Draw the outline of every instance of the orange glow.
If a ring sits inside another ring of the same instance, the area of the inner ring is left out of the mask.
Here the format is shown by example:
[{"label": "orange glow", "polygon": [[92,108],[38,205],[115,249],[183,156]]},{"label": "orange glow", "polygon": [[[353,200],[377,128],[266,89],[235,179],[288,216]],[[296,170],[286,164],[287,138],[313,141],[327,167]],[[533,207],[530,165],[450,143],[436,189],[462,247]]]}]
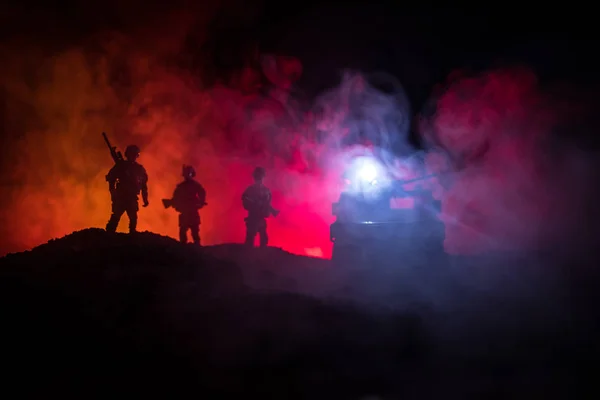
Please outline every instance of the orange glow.
[{"label": "orange glow", "polygon": [[[22,40],[2,44],[2,53],[8,55],[0,65],[0,87],[6,96],[6,141],[3,149],[2,198],[0,255],[27,249],[80,229],[105,226],[110,214],[110,201],[105,175],[113,163],[101,135],[104,130],[121,152],[131,143],[141,147],[140,162],[149,174],[149,208],[140,207],[138,228],[177,238],[177,213],[162,208],[161,199],[170,197],[180,178],[181,164],[191,164],[197,169],[197,179],[206,187],[208,206],[201,210],[201,238],[204,245],[243,241],[245,211],[241,205],[241,193],[251,182],[251,171],[259,164],[267,169],[266,183],[272,190],[275,207],[281,211],[278,217],[269,219],[270,244],[293,253],[328,258],[332,254],[328,227],[334,219],[330,205],[337,200],[343,185],[341,178],[344,164],[355,149],[340,150],[335,144],[350,131],[341,124],[347,111],[347,98],[333,103],[317,121],[299,111],[285,89],[302,74],[302,64],[294,58],[264,58],[270,69],[268,76],[275,85],[268,97],[254,91],[260,83],[249,67],[243,68],[232,81],[235,90],[219,84],[209,89],[202,80],[203,71],[187,71],[171,61],[180,52],[193,18],[189,13],[160,16],[161,25],[146,29],[140,20],[135,31],[127,35],[107,32],[79,41],[80,45],[57,49]],[[348,96],[364,87],[345,80],[336,97]],[[315,143],[317,127],[329,133],[325,144]],[[127,230],[127,219],[124,215],[118,229],[121,233]],[[196,38],[200,43],[205,35],[197,32]]]},{"label": "orange glow", "polygon": [[[282,214],[269,220],[270,245],[295,253],[319,257],[330,257],[329,225],[333,220],[330,204],[338,199],[340,169],[331,163],[336,154],[327,153],[328,168],[317,168],[315,163],[308,169],[307,157],[319,155],[323,148],[307,140],[282,121],[285,111],[278,102],[220,87],[207,90],[188,72],[171,68],[159,63],[155,57],[116,37],[99,53],[85,48],[74,48],[51,55],[22,47],[10,49],[13,55],[2,66],[0,81],[10,98],[11,125],[9,168],[4,174],[4,199],[1,254],[24,250],[79,229],[105,226],[110,214],[110,200],[104,176],[113,164],[101,135],[105,130],[113,144],[122,152],[129,143],[141,146],[140,162],[149,174],[150,207],[140,208],[138,228],[177,238],[177,213],[163,209],[160,199],[170,197],[175,186],[180,180],[181,165],[185,163],[196,167],[198,180],[206,187],[208,206],[201,210],[201,239],[205,245],[243,241],[245,213],[241,205],[241,193],[252,181],[251,172],[257,164],[267,169],[266,183],[273,191],[274,205]],[[120,67],[130,72],[129,86],[115,82],[115,72]],[[117,231],[126,232],[127,219],[124,215]]]},{"label": "orange glow", "polygon": [[[136,45],[134,38],[106,35],[86,46],[46,54],[40,49],[19,42],[1,49],[9,55],[0,66],[0,83],[6,100],[5,127],[8,134],[3,147],[2,201],[0,254],[24,250],[79,229],[105,226],[111,210],[105,175],[113,163],[100,133],[104,131],[121,151],[132,142],[142,147],[140,162],[149,172],[150,207],[140,209],[138,228],[177,238],[177,213],[163,208],[160,199],[170,197],[185,163],[195,166],[199,180],[207,190],[207,207],[201,211],[201,239],[205,245],[243,241],[245,213],[240,200],[243,189],[251,183],[251,171],[259,164],[267,169],[266,183],[273,191],[274,206],[282,213],[269,221],[270,244],[290,252],[315,257],[330,257],[329,225],[334,219],[330,205],[337,200],[344,183],[341,177],[347,159],[368,150],[364,147],[341,150],[332,144],[349,132],[343,125],[344,100],[324,108],[325,117],[312,121],[291,106],[281,87],[270,97],[219,86],[204,88],[201,77],[161,60],[178,47],[163,39],[156,47]],[[538,99],[534,76],[526,74],[490,74],[478,81],[462,80],[440,97],[438,114],[431,120],[447,148],[459,155],[476,151],[485,141],[493,143],[492,149],[477,163],[457,175],[451,185],[444,185],[437,179],[406,185],[407,191],[419,186],[432,189],[434,197],[442,201],[442,216],[446,224],[446,251],[468,253],[499,245],[536,241],[549,214],[563,211],[563,204],[552,188],[552,179],[540,180],[535,148],[555,121],[542,112],[531,116]],[[431,172],[448,169],[445,158],[433,152],[426,159]],[[410,179],[416,175],[409,163],[395,168],[398,179]],[[316,127],[330,133],[325,145],[313,142]],[[396,207],[413,207],[414,199],[397,202]],[[127,217],[123,217],[118,231],[126,231]],[[465,89],[473,96],[464,100]],[[343,96],[348,87],[338,90]]]}]

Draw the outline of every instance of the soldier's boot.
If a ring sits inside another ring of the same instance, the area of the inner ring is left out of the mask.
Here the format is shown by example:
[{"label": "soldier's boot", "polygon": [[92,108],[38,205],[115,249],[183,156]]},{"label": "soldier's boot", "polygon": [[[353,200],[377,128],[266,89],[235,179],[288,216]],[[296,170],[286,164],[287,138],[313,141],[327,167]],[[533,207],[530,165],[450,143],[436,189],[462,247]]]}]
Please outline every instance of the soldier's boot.
[{"label": "soldier's boot", "polygon": [[256,231],[250,227],[248,225],[246,229],[245,245],[249,247],[254,247],[254,244],[256,235]]},{"label": "soldier's boot", "polygon": [[259,230],[260,246],[261,247],[267,247],[268,245],[268,236],[266,230],[266,228]]},{"label": "soldier's boot", "polygon": [[187,236],[187,228],[183,227],[180,227],[179,230],[179,239],[181,243],[186,244],[187,244],[188,241]]},{"label": "soldier's boot", "polygon": [[201,245],[200,240],[199,230],[199,226],[193,226],[191,229],[191,234],[194,244],[199,246]]},{"label": "soldier's boot", "polygon": [[115,233],[120,219],[120,216],[117,215],[113,213],[110,218],[106,226],[106,231],[111,233]]},{"label": "soldier's boot", "polygon": [[129,225],[129,233],[132,234],[133,234],[137,232],[137,214],[134,218],[130,218]]},{"label": "soldier's boot", "polygon": [[129,219],[129,234],[133,234],[137,232],[137,224],[138,220],[137,209],[130,207],[130,208],[126,210],[127,215]]}]

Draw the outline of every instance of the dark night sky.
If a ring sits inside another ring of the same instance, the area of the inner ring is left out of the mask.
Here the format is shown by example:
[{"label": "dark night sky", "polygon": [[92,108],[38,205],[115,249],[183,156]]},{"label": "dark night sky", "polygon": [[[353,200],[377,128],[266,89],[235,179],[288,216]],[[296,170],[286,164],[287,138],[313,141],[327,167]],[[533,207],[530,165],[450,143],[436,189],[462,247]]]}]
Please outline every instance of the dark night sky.
[{"label": "dark night sky", "polygon": [[[596,43],[591,40],[595,24],[592,13],[583,9],[568,10],[561,2],[554,6],[544,3],[543,8],[523,3],[489,2],[463,9],[449,6],[434,6],[425,2],[297,2],[228,0],[212,25],[222,45],[227,48],[238,48],[231,43],[258,41],[262,49],[298,56],[304,63],[305,72],[300,83],[306,92],[312,94],[336,83],[340,71],[345,68],[358,68],[366,72],[385,71],[397,76],[405,86],[417,110],[430,93],[433,85],[442,81],[451,70],[464,67],[479,69],[503,62],[524,62],[534,67],[542,78],[576,80],[586,83],[597,80],[595,76],[599,66],[594,51]],[[75,0],[47,3],[36,0],[5,3],[0,34],[7,35],[18,33],[56,44],[65,43],[106,28],[124,30],[143,23],[150,16],[155,18],[170,8],[183,7],[191,13],[202,13],[211,2],[177,0],[168,2],[132,0],[81,1]]]},{"label": "dark night sky", "polygon": [[471,8],[435,7],[426,3],[376,2],[315,2],[289,3],[266,1],[262,13],[237,34],[245,38],[257,37],[263,49],[298,56],[304,63],[304,74],[300,83],[307,92],[313,94],[335,83],[344,68],[358,68],[366,72],[383,71],[391,73],[400,79],[417,109],[427,99],[434,84],[442,82],[449,72],[458,68],[484,69],[496,65],[523,63],[532,66],[543,80],[561,80],[576,81],[587,86],[597,81],[596,74],[599,64],[593,50],[597,45],[593,38],[595,21],[587,17],[584,9],[569,10],[562,4],[553,5],[544,4],[544,8],[506,3],[489,3]]},{"label": "dark night sky", "polygon": [[[451,69],[466,67],[481,69],[500,62],[524,62],[536,68],[540,74],[551,79],[592,78],[598,64],[592,51],[595,46],[585,31],[591,29],[581,17],[562,9],[528,10],[517,10],[506,4],[485,3],[487,7],[460,9],[449,7],[431,7],[425,4],[402,6],[397,2],[385,4],[366,2],[346,7],[334,4],[313,6],[284,22],[271,24],[278,35],[264,35],[277,39],[273,46],[298,54],[306,63],[307,80],[319,80],[312,75],[331,75],[332,71],[344,66],[355,66],[367,69],[384,69],[398,76],[414,95],[421,91],[428,91],[433,82],[443,79]],[[578,32],[572,27],[579,24]],[[272,21],[277,18],[266,17]]]}]

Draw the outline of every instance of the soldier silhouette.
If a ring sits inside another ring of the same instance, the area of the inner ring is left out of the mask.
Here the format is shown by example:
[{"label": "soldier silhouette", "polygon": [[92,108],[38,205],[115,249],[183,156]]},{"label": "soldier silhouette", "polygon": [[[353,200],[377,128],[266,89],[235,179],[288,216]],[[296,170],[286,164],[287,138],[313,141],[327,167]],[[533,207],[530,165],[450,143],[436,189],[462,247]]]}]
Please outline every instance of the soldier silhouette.
[{"label": "soldier silhouette", "polygon": [[200,237],[199,233],[200,225],[200,216],[198,210],[207,205],[206,201],[206,192],[203,186],[193,178],[197,175],[193,166],[184,165],[182,169],[182,174],[184,181],[178,184],[175,189],[173,194],[172,199],[163,199],[163,205],[167,208],[173,206],[179,214],[179,236],[182,243],[187,243],[187,231],[190,230],[194,244],[200,245]]},{"label": "soldier silhouette", "polygon": [[143,202],[143,207],[149,206],[148,197],[148,187],[147,189],[148,176],[144,167],[137,163],[140,151],[139,147],[135,145],[129,145],[125,151],[125,159],[116,163],[107,174],[106,179],[109,184],[109,190],[111,194],[112,208],[112,213],[106,227],[106,231],[111,232],[115,232],[121,217],[126,212],[129,219],[129,233],[135,233],[136,232],[139,207],[138,202],[138,196],[141,191]]},{"label": "soldier silhouette", "polygon": [[262,183],[266,173],[263,167],[256,167],[253,173],[254,184],[250,185],[244,192],[242,196],[242,201],[244,209],[248,211],[248,215],[245,219],[246,227],[246,235],[245,244],[248,246],[254,246],[255,237],[258,233],[260,240],[260,246],[265,248],[268,244],[267,225],[266,218],[272,215],[277,216],[280,212],[273,208],[271,204],[272,196],[270,190]]}]

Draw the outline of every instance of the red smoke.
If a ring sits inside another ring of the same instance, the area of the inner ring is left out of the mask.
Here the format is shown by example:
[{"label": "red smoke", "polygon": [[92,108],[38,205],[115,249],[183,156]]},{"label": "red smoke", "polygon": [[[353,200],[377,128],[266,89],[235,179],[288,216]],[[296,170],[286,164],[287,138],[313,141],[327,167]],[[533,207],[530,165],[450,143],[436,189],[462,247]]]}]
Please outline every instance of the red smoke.
[{"label": "red smoke", "polygon": [[[163,210],[160,199],[170,197],[180,177],[182,163],[196,166],[198,179],[206,187],[208,206],[201,211],[201,235],[204,245],[242,241],[244,234],[244,211],[241,205],[241,193],[251,181],[251,171],[259,164],[267,169],[266,184],[272,189],[275,207],[281,210],[280,216],[269,220],[270,244],[295,253],[323,257],[330,257],[329,225],[333,220],[330,204],[337,200],[341,186],[341,168],[347,157],[339,149],[339,138],[352,133],[344,123],[351,94],[366,90],[358,79],[346,77],[340,88],[332,91],[322,113],[309,113],[310,105],[297,103],[288,90],[302,73],[302,64],[292,57],[277,57],[251,52],[244,66],[214,85],[207,85],[203,63],[198,70],[180,67],[176,57],[181,54],[191,20],[207,19],[209,14],[174,13],[160,16],[150,30],[142,21],[128,34],[107,33],[79,40],[80,45],[64,48],[39,46],[28,40],[3,44],[3,54],[9,55],[0,66],[0,83],[7,100],[6,127],[10,135],[4,156],[2,225],[0,253],[23,250],[79,229],[105,226],[110,213],[110,204],[105,175],[113,163],[101,136],[103,130],[121,150],[133,142],[141,147],[140,161],[149,173],[150,207],[139,210],[139,229],[177,237],[177,216],[173,210]],[[199,27],[194,37],[200,47],[205,35]],[[127,221],[124,217],[118,230],[126,231]],[[317,131],[328,132],[323,138]]]},{"label": "red smoke", "polygon": [[[317,104],[323,109],[311,115],[296,103],[288,90],[303,71],[298,59],[264,56],[250,60],[228,80],[211,87],[204,81],[205,71],[178,67],[173,57],[180,54],[192,18],[209,19],[210,11],[194,17],[189,13],[161,15],[151,29],[141,28],[129,35],[108,33],[79,41],[78,47],[54,48],[23,41],[3,44],[0,52],[7,55],[0,65],[0,89],[5,101],[4,130],[9,134],[4,144],[0,228],[0,254],[27,249],[51,239],[88,227],[104,227],[110,214],[110,200],[104,176],[113,163],[100,134],[104,131],[121,150],[133,142],[142,148],[140,161],[149,172],[150,207],[140,210],[140,229],[177,237],[177,216],[173,210],[163,210],[160,199],[171,196],[184,163],[196,166],[199,181],[206,187],[208,206],[201,211],[201,236],[204,244],[242,241],[244,233],[241,193],[251,181],[251,171],[257,164],[267,168],[266,184],[272,188],[275,206],[282,213],[269,221],[270,244],[298,254],[330,257],[329,225],[332,221],[331,204],[339,196],[341,171],[347,152],[339,152],[339,139],[357,132],[382,127],[383,116],[394,106],[371,91],[366,94],[364,81],[350,77]],[[581,189],[579,182],[567,182],[576,159],[568,156],[559,163],[544,150],[551,142],[549,134],[559,117],[554,104],[541,94],[534,75],[526,70],[506,70],[453,81],[438,99],[437,112],[428,122],[423,134],[437,145],[426,155],[430,171],[453,171],[439,179],[433,194],[442,201],[442,215],[446,225],[446,250],[457,254],[534,245],[553,236],[568,217],[564,191],[572,194]],[[364,103],[362,115],[372,119],[358,129],[345,123],[357,94]],[[202,44],[205,35],[200,31],[195,40]],[[124,231],[127,223],[124,217],[119,228]],[[262,73],[271,84],[264,87]],[[396,111],[406,119],[406,109]]]},{"label": "red smoke", "polygon": [[432,172],[447,172],[439,180],[435,194],[442,202],[442,217],[446,226],[445,248],[449,253],[468,254],[495,251],[532,249],[541,245],[547,245],[565,234],[569,220],[575,217],[570,201],[583,193],[582,179],[571,174],[576,155],[564,144],[557,153],[557,139],[551,135],[552,130],[569,116],[556,104],[556,99],[544,94],[534,74],[527,69],[505,69],[486,73],[478,76],[455,79],[438,99],[436,114],[424,124],[423,134],[435,146],[428,156],[428,166]]},{"label": "red smoke", "polygon": [[[177,216],[173,210],[163,210],[160,199],[170,197],[180,177],[182,163],[196,166],[199,181],[206,187],[208,206],[201,211],[201,235],[204,245],[242,241],[244,234],[244,211],[241,205],[241,193],[252,182],[251,171],[259,164],[267,169],[266,184],[272,189],[275,207],[281,210],[280,216],[269,221],[270,244],[295,253],[321,257],[330,257],[329,225],[332,220],[331,205],[339,193],[340,175],[335,166],[335,154],[327,154],[311,138],[313,121],[304,118],[291,101],[287,90],[301,73],[301,64],[293,58],[263,57],[264,73],[273,84],[267,96],[258,93],[261,84],[259,71],[251,67],[242,68],[228,83],[205,88],[201,77],[164,61],[178,50],[179,34],[177,30],[171,41],[164,39],[152,47],[140,45],[134,38],[113,34],[98,36],[85,45],[49,54],[27,43],[6,45],[3,50],[11,55],[1,67],[1,83],[8,100],[7,126],[11,129],[10,146],[5,158],[9,167],[3,173],[2,254],[26,249],[85,227],[104,227],[110,213],[110,201],[104,176],[113,163],[101,135],[104,130],[122,152],[127,144],[136,143],[142,150],[139,162],[145,166],[149,174],[150,207],[140,209],[139,229],[177,237]],[[118,228],[126,231],[127,222],[125,216]],[[319,164],[325,158],[328,165]]]}]

